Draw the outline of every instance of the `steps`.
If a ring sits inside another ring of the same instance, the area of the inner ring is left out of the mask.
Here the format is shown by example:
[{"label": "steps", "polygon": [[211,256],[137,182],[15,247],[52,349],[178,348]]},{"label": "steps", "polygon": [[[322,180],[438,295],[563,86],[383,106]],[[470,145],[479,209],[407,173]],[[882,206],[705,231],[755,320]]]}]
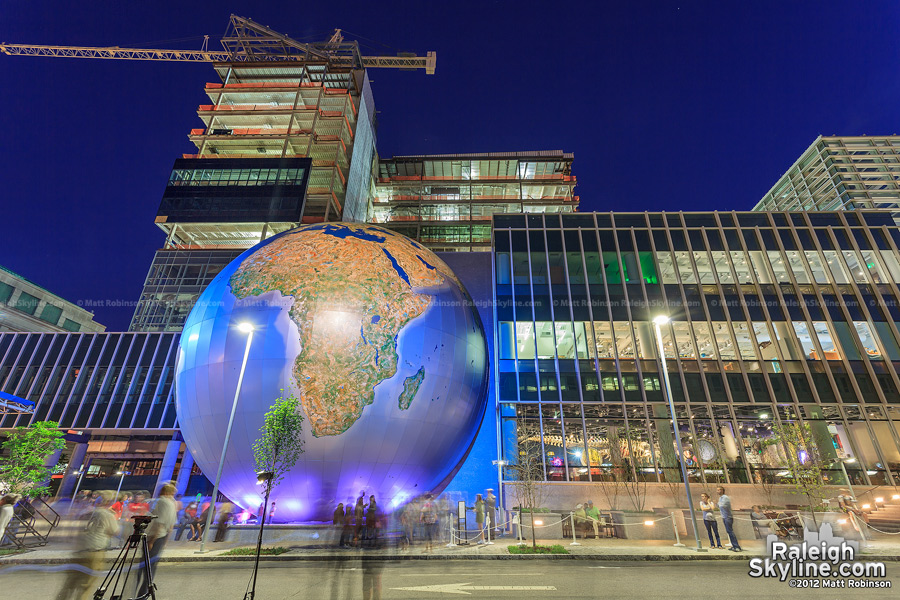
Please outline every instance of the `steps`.
[{"label": "steps", "polygon": [[900,532],[900,502],[894,501],[890,503],[886,503],[881,507],[869,514],[869,525],[878,530],[889,533],[895,533]]}]

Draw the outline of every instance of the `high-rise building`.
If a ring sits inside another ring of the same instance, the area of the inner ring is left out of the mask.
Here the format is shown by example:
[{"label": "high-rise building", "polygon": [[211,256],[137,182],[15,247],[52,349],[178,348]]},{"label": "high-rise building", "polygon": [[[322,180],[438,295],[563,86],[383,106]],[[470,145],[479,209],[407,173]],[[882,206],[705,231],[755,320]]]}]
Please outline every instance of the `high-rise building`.
[{"label": "high-rise building", "polygon": [[573,192],[577,180],[571,173],[573,154],[558,151],[522,152],[444,155],[399,156],[379,160],[373,203],[369,221],[396,231],[435,251],[486,251],[490,250],[491,220],[493,214],[576,212],[579,198]]},{"label": "high-rise building", "polygon": [[106,327],[93,320],[93,313],[78,305],[62,298],[26,278],[0,266],[0,331],[84,332],[102,332]]},{"label": "high-rise building", "polygon": [[900,136],[842,136],[818,137],[760,201],[753,210],[762,211],[775,210],[816,211],[847,210],[873,208],[897,208],[900,204]]}]

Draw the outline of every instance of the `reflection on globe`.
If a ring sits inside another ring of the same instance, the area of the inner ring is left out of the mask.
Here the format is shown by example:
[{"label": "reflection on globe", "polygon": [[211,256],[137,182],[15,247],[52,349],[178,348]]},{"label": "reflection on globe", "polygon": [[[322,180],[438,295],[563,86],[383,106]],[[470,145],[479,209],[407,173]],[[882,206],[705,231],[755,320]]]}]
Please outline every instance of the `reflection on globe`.
[{"label": "reflection on globe", "polygon": [[194,460],[211,479],[216,474],[248,336],[237,327],[242,322],[254,326],[220,490],[235,503],[254,512],[261,503],[261,490],[256,481],[251,443],[258,438],[264,414],[280,395],[294,393],[300,400],[303,422],[304,451],[299,462],[273,492],[279,522],[330,517],[336,503],[355,499],[361,491],[374,495],[386,511],[411,497],[444,486],[468,452],[485,412],[488,358],[483,329],[468,293],[447,265],[427,249],[400,235],[375,226],[341,223],[310,225],[274,236],[241,255],[219,273],[199,299],[188,318],[181,337],[175,379],[178,422]]}]

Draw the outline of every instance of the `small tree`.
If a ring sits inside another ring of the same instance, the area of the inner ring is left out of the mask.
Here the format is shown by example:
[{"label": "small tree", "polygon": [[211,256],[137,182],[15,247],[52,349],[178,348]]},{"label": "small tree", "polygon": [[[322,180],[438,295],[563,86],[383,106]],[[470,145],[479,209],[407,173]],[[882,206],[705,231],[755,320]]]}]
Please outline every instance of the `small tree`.
[{"label": "small tree", "polygon": [[825,487],[822,476],[823,464],[819,450],[812,435],[809,423],[800,424],[795,422],[773,423],[773,432],[782,444],[787,455],[787,470],[791,478],[794,489],[794,493],[805,496],[811,512],[815,527],[818,528],[815,512],[815,507],[821,503],[825,493]]},{"label": "small tree", "polygon": [[30,427],[18,427],[9,433],[2,446],[5,456],[0,457],[0,477],[9,488],[8,493],[20,494],[26,496],[36,497],[49,492],[49,488],[46,484],[52,467],[44,466],[48,456],[65,447],[65,442],[56,422],[50,421],[34,422]]},{"label": "small tree", "polygon": [[507,467],[516,480],[515,492],[519,507],[530,512],[531,518],[532,545],[536,548],[536,540],[534,524],[534,512],[543,502],[545,491],[544,481],[543,454],[539,429],[533,426],[524,425],[519,428],[518,456],[516,463],[512,464]]},{"label": "small tree", "polygon": [[262,513],[259,517],[260,526],[253,574],[251,580],[250,591],[245,595],[245,599],[253,599],[255,595],[255,587],[269,497],[272,489],[278,484],[296,463],[303,452],[302,425],[303,418],[299,413],[299,401],[295,396],[279,397],[264,416],[264,423],[260,430],[261,437],[254,442],[253,447],[255,465],[260,483],[265,484],[265,496]]}]

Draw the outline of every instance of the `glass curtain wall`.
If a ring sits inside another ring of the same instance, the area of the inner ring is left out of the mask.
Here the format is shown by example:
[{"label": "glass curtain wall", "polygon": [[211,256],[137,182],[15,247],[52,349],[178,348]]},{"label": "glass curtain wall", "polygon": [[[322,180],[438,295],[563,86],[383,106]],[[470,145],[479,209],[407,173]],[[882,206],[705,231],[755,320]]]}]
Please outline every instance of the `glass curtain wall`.
[{"label": "glass curtain wall", "polygon": [[[619,480],[679,481],[682,460],[694,482],[787,483],[786,454],[777,434],[779,423],[807,424],[822,459],[822,478],[828,483],[844,483],[838,460],[856,458],[850,479],[872,485],[900,482],[900,379],[899,230],[884,212],[855,213],[607,213],[560,215],[498,215],[494,217],[495,290],[498,340],[496,357],[505,457],[514,461],[522,438],[540,443],[546,479],[554,482]],[[671,415],[662,392],[659,355],[653,318],[663,313],[672,319],[661,331],[684,454],[677,456]]]}]

